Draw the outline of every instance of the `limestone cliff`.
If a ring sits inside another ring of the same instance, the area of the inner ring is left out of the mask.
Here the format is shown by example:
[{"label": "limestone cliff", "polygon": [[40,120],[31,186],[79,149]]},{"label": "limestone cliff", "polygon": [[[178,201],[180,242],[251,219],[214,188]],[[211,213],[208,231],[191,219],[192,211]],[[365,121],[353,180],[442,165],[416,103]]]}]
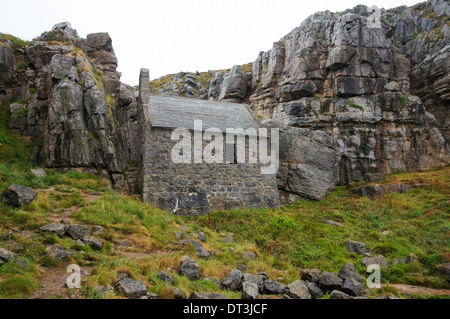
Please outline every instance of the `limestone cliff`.
[{"label": "limestone cliff", "polygon": [[35,145],[35,160],[48,167],[60,169],[78,168],[109,178],[116,187],[124,187],[135,193],[139,145],[136,141],[138,132],[136,110],[136,100],[132,89],[120,83],[120,73],[116,72],[117,60],[112,45],[112,41],[107,33],[89,34],[86,39],[81,39],[68,23],[61,23],[29,43],[18,42],[16,38],[2,35],[0,50],[0,102],[11,101],[11,115],[9,127],[20,134],[28,136]]},{"label": "limestone cliff", "polygon": [[290,33],[274,44],[272,50],[260,53],[254,64],[251,95],[250,100],[252,111],[269,125],[283,127],[281,156],[281,168],[278,175],[279,187],[287,192],[319,200],[336,184],[346,184],[350,182],[399,171],[425,170],[449,164],[448,115],[449,96],[450,10],[449,2],[442,0],[434,0],[412,6],[380,11],[381,24],[374,27],[370,17],[377,13],[361,5],[340,13],[320,12],[312,15]]}]

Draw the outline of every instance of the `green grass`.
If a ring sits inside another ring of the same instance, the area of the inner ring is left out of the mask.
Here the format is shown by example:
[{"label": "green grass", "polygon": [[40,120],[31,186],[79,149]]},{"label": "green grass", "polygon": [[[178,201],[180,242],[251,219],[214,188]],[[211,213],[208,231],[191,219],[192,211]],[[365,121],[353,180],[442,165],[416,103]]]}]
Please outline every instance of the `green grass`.
[{"label": "green grass", "polygon": [[[0,106],[0,193],[13,182],[41,190],[36,199],[27,207],[13,208],[0,203],[0,235],[14,227],[35,233],[25,237],[19,232],[13,233],[11,241],[0,240],[0,247],[11,250],[13,241],[25,247],[18,257],[27,261],[27,267],[23,268],[12,261],[0,267],[0,298],[25,298],[38,289],[43,276],[43,267],[63,267],[63,263],[47,256],[46,246],[57,244],[73,253],[66,262],[92,266],[91,274],[83,283],[83,291],[91,298],[99,298],[94,289],[98,285],[113,286],[119,271],[126,271],[134,278],[144,281],[150,291],[159,293],[166,298],[173,296],[173,287],[168,286],[156,277],[157,271],[164,270],[174,277],[176,287],[188,296],[192,291],[226,294],[229,298],[240,298],[240,292],[221,291],[213,282],[205,280],[193,282],[178,274],[179,261],[185,254],[198,260],[203,277],[212,277],[224,280],[229,272],[240,264],[247,267],[247,272],[266,271],[272,279],[279,278],[282,283],[287,284],[298,279],[300,268],[315,268],[325,271],[337,272],[346,262],[352,262],[362,275],[367,274],[361,264],[362,256],[347,252],[346,245],[349,240],[363,241],[374,255],[383,254],[391,265],[395,258],[405,258],[411,253],[418,255],[418,261],[408,264],[397,264],[382,270],[382,282],[411,284],[448,289],[450,285],[436,272],[436,265],[448,261],[443,254],[448,254],[450,245],[450,214],[449,199],[450,167],[426,172],[395,174],[378,183],[405,183],[413,181],[427,184],[427,187],[414,189],[404,194],[389,194],[379,199],[359,198],[345,187],[339,187],[322,200],[316,202],[305,200],[277,209],[239,209],[212,213],[212,223],[206,217],[188,217],[174,216],[132,197],[112,191],[108,182],[96,176],[74,170],[64,174],[48,169],[46,178],[37,178],[28,170],[35,166],[30,160],[32,144],[10,132],[7,128],[9,106]],[[90,247],[77,244],[70,238],[61,238],[41,232],[37,228],[49,222],[49,215],[57,216],[72,208],[71,222],[104,227],[106,234],[101,237],[105,244],[101,251],[93,251]],[[177,245],[174,233],[180,224],[186,227],[185,235],[195,237],[198,232],[204,232],[207,238],[205,249],[216,252],[213,258],[197,259],[194,247]],[[130,242],[130,251],[139,253],[143,256],[135,261],[122,254],[118,244],[124,238]],[[256,260],[244,259],[242,253],[248,251],[256,252]],[[235,241],[231,243],[222,242],[229,232],[234,233]],[[327,219],[338,221],[343,227],[336,227],[323,223]],[[104,298],[119,298],[112,291]],[[97,196],[94,200],[87,200],[93,193]],[[415,296],[420,299],[430,296]]]}]

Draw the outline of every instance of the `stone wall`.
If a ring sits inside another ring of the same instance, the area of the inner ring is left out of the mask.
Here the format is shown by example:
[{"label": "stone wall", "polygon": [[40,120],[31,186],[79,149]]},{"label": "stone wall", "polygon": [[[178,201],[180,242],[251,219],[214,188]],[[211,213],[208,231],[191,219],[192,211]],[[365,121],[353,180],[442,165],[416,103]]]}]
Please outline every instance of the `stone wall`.
[{"label": "stone wall", "polygon": [[209,213],[207,211],[237,208],[248,208],[275,207],[279,206],[279,199],[276,181],[274,178],[267,178],[261,174],[259,164],[177,164],[172,161],[171,156],[172,149],[177,142],[171,140],[172,130],[154,127],[147,130],[149,138],[144,156],[144,181],[143,200],[176,214],[187,215],[199,215]]}]

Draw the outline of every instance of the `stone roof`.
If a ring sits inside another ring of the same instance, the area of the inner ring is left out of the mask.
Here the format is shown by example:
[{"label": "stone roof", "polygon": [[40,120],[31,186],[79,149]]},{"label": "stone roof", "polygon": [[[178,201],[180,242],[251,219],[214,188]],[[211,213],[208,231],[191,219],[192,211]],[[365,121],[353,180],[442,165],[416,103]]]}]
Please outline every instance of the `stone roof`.
[{"label": "stone roof", "polygon": [[244,129],[251,128],[258,128],[259,126],[248,110],[246,105],[242,104],[202,100],[191,98],[152,96],[150,96],[149,106],[150,122],[153,127],[169,128],[173,129],[182,127],[190,130],[194,130],[194,120],[202,120],[203,131],[210,128],[218,128],[224,132],[229,128],[240,128]]}]

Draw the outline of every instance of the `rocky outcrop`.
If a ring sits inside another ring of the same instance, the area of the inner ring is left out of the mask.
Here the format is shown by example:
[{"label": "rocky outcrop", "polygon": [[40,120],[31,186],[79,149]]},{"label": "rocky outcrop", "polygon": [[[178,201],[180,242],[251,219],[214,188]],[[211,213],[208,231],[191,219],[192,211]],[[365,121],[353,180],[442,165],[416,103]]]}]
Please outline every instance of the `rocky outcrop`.
[{"label": "rocky outcrop", "polygon": [[399,171],[425,170],[448,164],[450,160],[449,146],[446,133],[449,95],[447,91],[450,86],[447,69],[449,49],[448,2],[441,0],[434,0],[411,7],[401,7],[386,11],[381,9],[381,24],[377,26],[367,22],[372,11],[361,5],[341,13],[321,12],[312,15],[290,33],[274,44],[272,50],[260,53],[253,66],[252,93],[250,97],[251,109],[256,116],[274,121],[270,126],[281,126],[285,132],[287,144],[280,152],[279,186],[284,191],[312,199],[321,199],[336,183],[341,185],[360,180],[371,174],[387,174]]},{"label": "rocky outcrop", "polygon": [[19,134],[29,136],[31,140],[42,147],[35,147],[33,158],[45,166],[62,170],[66,170],[75,168],[110,179],[114,187],[125,189],[132,193],[138,192],[137,181],[137,159],[140,153],[137,119],[137,103],[133,88],[120,83],[120,73],[116,71],[118,62],[114,52],[110,36],[106,33],[89,34],[86,39],[81,39],[69,23],[65,22],[54,26],[50,32],[46,32],[32,42],[19,47],[12,45],[10,41],[2,38],[0,48],[0,94],[2,101],[22,101],[10,105],[12,115],[8,123],[10,128]]}]

